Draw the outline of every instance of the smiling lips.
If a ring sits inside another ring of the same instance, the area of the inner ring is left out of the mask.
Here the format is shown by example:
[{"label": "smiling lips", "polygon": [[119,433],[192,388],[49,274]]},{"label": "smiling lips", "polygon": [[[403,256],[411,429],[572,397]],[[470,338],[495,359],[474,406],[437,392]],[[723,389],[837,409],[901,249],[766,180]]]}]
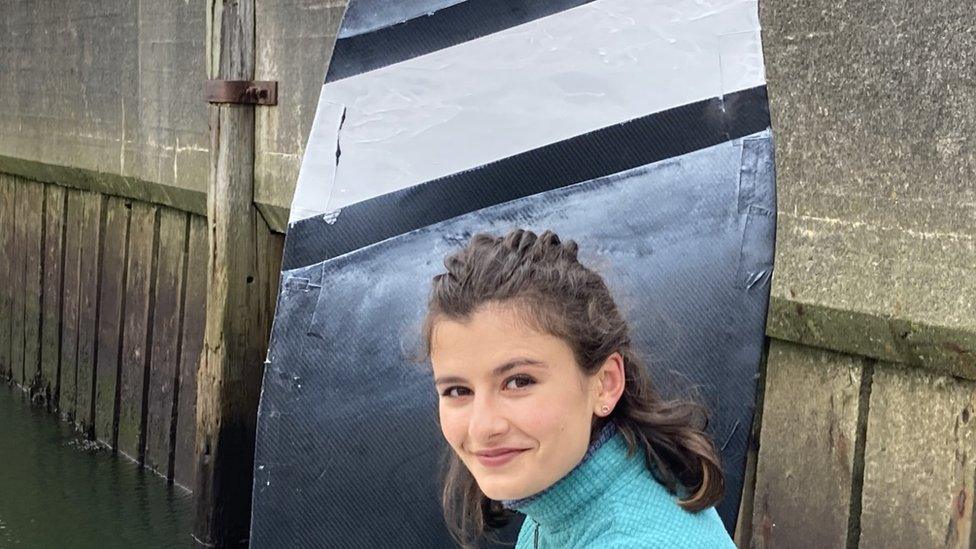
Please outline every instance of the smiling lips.
[{"label": "smiling lips", "polygon": [[498,449],[485,450],[475,453],[480,463],[485,466],[490,467],[500,466],[506,464],[526,450],[527,449],[509,448],[496,448]]}]

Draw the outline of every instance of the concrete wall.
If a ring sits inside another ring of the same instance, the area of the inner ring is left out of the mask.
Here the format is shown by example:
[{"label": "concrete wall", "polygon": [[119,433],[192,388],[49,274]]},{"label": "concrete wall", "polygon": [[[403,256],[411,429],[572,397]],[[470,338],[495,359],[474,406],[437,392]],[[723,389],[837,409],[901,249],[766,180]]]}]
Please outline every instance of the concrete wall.
[{"label": "concrete wall", "polygon": [[769,332],[771,336],[897,362],[934,368],[959,377],[976,378],[976,356],[966,350],[976,349],[976,226],[976,113],[976,42],[970,30],[976,22],[971,6],[945,0],[922,4],[899,0],[869,2],[765,0],[761,9],[769,91],[777,149],[779,231]]},{"label": "concrete wall", "polygon": [[202,96],[205,76],[205,13],[200,3],[154,3],[135,0],[64,2],[21,0],[1,0],[0,9],[3,15],[0,32],[0,94],[7,104],[0,111],[0,171],[106,193],[152,201],[204,214],[209,156],[206,104]]},{"label": "concrete wall", "polygon": [[306,141],[314,115],[328,62],[347,0],[269,0],[257,2],[256,21],[256,79],[279,80],[279,104],[276,108],[258,109],[256,118],[255,201],[273,229],[284,231]]},{"label": "concrete wall", "polygon": [[[203,88],[206,77],[206,3],[191,2],[147,2],[139,0],[60,2],[25,0],[0,0],[0,95],[6,102],[0,113],[0,172],[81,189],[156,203],[204,215],[209,164],[209,127]],[[345,4],[344,0],[319,0],[296,2],[272,1],[256,3],[256,78],[279,81],[279,106],[256,109],[256,202],[273,229],[283,232],[303,150],[334,39]]]},{"label": "concrete wall", "polygon": [[776,264],[766,333],[773,338],[769,351],[751,523],[740,537],[742,545],[758,547],[973,547],[973,480],[976,476],[972,419],[976,372],[976,153],[976,39],[971,31],[976,22],[971,6],[946,0],[924,3],[904,1],[762,0],[761,17],[777,155],[779,207]]}]

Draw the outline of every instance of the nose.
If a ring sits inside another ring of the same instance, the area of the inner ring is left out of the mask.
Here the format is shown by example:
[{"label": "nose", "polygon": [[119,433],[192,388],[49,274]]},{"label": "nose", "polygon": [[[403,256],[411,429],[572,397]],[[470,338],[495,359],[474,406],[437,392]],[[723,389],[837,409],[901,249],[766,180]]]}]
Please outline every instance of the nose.
[{"label": "nose", "polygon": [[506,411],[501,407],[499,402],[490,395],[486,395],[482,391],[480,395],[476,394],[473,400],[471,414],[469,418],[469,435],[477,447],[481,447],[500,436],[504,435],[509,430],[509,422],[506,416]]}]

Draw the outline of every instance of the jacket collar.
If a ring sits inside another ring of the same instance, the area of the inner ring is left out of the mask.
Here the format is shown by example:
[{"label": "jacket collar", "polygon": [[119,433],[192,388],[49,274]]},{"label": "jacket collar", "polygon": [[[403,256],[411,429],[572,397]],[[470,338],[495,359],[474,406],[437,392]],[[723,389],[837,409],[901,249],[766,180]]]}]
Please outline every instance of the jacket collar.
[{"label": "jacket collar", "polygon": [[582,460],[568,473],[549,487],[536,494],[521,499],[500,501],[507,508],[517,510],[547,528],[558,529],[560,524],[571,519],[596,500],[610,488],[617,477],[635,463],[642,465],[641,460],[628,460],[626,442],[611,420],[601,430],[598,436],[590,445]]}]

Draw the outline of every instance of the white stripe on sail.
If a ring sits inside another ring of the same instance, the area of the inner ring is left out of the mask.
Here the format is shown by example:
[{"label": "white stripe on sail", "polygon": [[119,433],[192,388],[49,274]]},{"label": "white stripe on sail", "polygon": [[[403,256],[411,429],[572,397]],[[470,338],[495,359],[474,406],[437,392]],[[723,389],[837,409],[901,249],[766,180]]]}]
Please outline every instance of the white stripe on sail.
[{"label": "white stripe on sail", "polygon": [[[656,112],[765,84],[757,0],[599,0],[468,42],[325,85],[320,104],[305,154],[291,216],[291,222],[333,211],[358,202],[477,167],[505,157]],[[329,133],[336,111],[346,112],[339,135]],[[336,144],[342,149],[335,166]]]}]

